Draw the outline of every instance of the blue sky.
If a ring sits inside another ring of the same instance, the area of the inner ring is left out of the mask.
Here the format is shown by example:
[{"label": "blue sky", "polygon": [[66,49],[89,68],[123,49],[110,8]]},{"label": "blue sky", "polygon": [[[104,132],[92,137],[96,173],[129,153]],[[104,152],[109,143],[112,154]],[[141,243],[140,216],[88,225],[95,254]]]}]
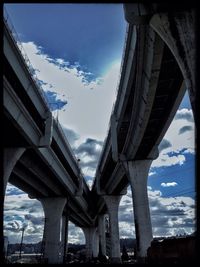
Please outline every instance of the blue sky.
[{"label": "blue sky", "polygon": [[[5,6],[25,51],[29,58],[38,80],[46,95],[51,107],[54,116],[58,118],[76,156],[81,159],[80,165],[89,186],[92,184],[96,168],[108,127],[111,111],[116,98],[116,93],[120,75],[120,67],[126,29],[126,24],[122,4],[6,4]],[[149,173],[148,184],[148,190],[154,236],[163,235],[167,236],[185,233],[191,234],[195,229],[194,206],[195,202],[194,159],[194,121],[187,92],[173,120],[159,147],[160,153],[158,159],[154,160]],[[9,236],[10,242],[19,242],[21,225],[25,219],[28,223],[24,242],[39,242],[42,237],[44,215],[40,202],[29,198],[24,192],[8,184],[6,193],[4,222],[5,226],[5,234]],[[119,221],[120,237],[135,237],[132,201],[130,187],[126,195],[122,198],[119,209]],[[77,227],[70,223],[69,232],[69,242],[84,243],[83,232]]]},{"label": "blue sky", "polygon": [[79,62],[83,71],[92,73],[91,78],[95,78],[102,75],[109,67],[114,60],[118,59],[122,49],[124,36],[125,24],[122,14],[123,8],[121,4],[36,4],[7,4],[6,8],[12,18],[13,22],[22,42],[34,41],[36,45],[42,46],[42,51],[54,58],[61,58],[68,61],[72,64]]}]

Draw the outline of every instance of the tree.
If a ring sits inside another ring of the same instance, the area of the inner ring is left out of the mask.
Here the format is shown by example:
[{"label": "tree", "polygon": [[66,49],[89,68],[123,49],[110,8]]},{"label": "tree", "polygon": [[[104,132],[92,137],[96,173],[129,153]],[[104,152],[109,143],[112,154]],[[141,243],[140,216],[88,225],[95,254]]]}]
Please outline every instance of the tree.
[{"label": "tree", "polygon": [[125,261],[129,259],[129,258],[125,245],[123,245],[122,256],[121,255],[122,261]]}]

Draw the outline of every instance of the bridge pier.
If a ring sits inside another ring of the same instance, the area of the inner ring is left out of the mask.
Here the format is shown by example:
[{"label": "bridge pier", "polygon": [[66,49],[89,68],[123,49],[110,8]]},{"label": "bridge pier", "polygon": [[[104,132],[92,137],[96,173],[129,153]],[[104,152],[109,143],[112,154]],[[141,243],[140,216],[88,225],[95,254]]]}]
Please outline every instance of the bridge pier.
[{"label": "bridge pier", "polygon": [[93,246],[93,257],[96,258],[98,257],[99,251],[99,234],[98,229],[97,227],[94,233]]},{"label": "bridge pier", "polygon": [[39,199],[41,202],[44,209],[45,216],[44,235],[44,258],[48,258],[48,263],[51,264],[55,263],[55,264],[63,262],[61,257],[59,257],[60,247],[60,241],[61,219],[64,207],[67,201],[67,199],[66,198],[58,197],[51,197],[49,198],[45,198]]},{"label": "bridge pier", "polygon": [[62,227],[61,242],[61,258],[63,259],[63,263],[64,263],[66,254],[67,253],[68,239],[68,217],[67,215],[63,215],[62,218]]},{"label": "bridge pier", "polygon": [[6,187],[10,176],[12,172],[15,165],[26,149],[25,147],[17,147],[13,148],[4,148],[3,166],[4,170],[3,182],[4,184],[4,197],[5,195]]},{"label": "bridge pier", "polygon": [[105,195],[103,197],[106,203],[108,211],[110,223],[109,224],[110,228],[111,244],[111,262],[114,263],[121,263],[120,244],[119,232],[118,217],[118,209],[120,201],[122,196]]},{"label": "bridge pier", "polygon": [[96,235],[95,236],[96,228],[97,227],[83,227],[82,229],[84,233],[85,237],[86,247],[86,258],[88,261],[91,260],[94,255],[94,238]]},{"label": "bridge pier", "polygon": [[138,160],[136,161],[127,161],[126,169],[128,173],[128,176],[132,191],[133,205],[135,228],[137,251],[137,258],[142,261],[144,261],[147,254],[147,250],[150,245],[152,240],[153,240],[151,220],[150,213],[148,197],[147,188],[147,184],[148,174],[152,161],[153,160]]},{"label": "bridge pier", "polygon": [[105,216],[106,215],[102,214],[98,216],[98,225],[99,239],[99,243],[101,247],[101,251],[103,255],[106,255],[106,240],[105,231],[106,233],[105,228]]}]

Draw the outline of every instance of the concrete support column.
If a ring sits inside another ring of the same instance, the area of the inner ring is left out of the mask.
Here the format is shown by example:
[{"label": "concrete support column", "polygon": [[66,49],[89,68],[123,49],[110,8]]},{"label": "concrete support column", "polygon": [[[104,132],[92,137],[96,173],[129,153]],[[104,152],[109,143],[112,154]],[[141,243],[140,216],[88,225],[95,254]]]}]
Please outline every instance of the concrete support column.
[{"label": "concrete support column", "polygon": [[122,196],[117,196],[105,195],[107,196],[103,196],[106,203],[109,215],[110,237],[111,235],[111,262],[114,263],[121,263],[120,244],[119,234],[118,215],[118,209],[120,201]]},{"label": "concrete support column", "polygon": [[132,192],[133,204],[134,217],[135,223],[135,228],[137,247],[137,256],[142,259],[147,256],[147,250],[150,245],[153,238],[152,233],[152,228],[150,214],[148,197],[147,188],[147,181],[149,169],[153,160],[141,160],[139,161],[127,161],[127,168]]},{"label": "concrete support column", "polygon": [[4,186],[4,195],[5,197],[5,192],[7,184],[8,181],[13,169],[15,165],[26,149],[27,148],[21,147],[18,147],[14,148],[4,148],[3,166],[4,170],[3,180]]},{"label": "concrete support column", "polygon": [[60,247],[61,223],[61,219],[64,207],[67,201],[67,198],[57,197],[54,197],[50,198],[45,198],[39,199],[41,202],[44,209],[45,216],[44,235],[43,240],[44,238],[44,258],[47,258],[49,264],[57,263],[61,263],[62,261],[62,257],[59,257]]},{"label": "concrete support column", "polygon": [[98,220],[98,225],[99,239],[99,243],[101,247],[102,254],[105,255],[106,255],[106,238],[105,233],[106,235],[105,231],[106,233],[105,224],[105,215],[103,214],[104,215],[99,215]]},{"label": "concrete support column", "polygon": [[93,257],[96,258],[98,257],[99,251],[99,233],[97,227],[94,233],[93,244]]},{"label": "concrete support column", "polygon": [[84,233],[85,237],[86,247],[86,259],[88,260],[92,259],[92,258],[94,255],[93,249],[94,241],[94,236],[96,229],[96,227],[83,227],[82,229]]},{"label": "concrete support column", "polygon": [[65,259],[66,253],[67,253],[68,237],[68,217],[67,215],[63,215],[62,218],[62,224],[61,239],[61,257],[64,261]]}]

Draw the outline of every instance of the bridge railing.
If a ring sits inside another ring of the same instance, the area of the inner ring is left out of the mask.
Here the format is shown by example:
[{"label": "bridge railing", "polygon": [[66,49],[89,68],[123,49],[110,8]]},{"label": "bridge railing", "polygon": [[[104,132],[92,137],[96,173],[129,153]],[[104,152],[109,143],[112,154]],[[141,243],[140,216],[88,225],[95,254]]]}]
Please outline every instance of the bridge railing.
[{"label": "bridge railing", "polygon": [[11,37],[16,45],[16,46],[22,57],[24,59],[25,65],[38,90],[44,102],[48,108],[50,111],[51,109],[44,91],[41,86],[40,83],[40,81],[37,76],[35,70],[32,65],[23,46],[18,34],[17,33],[15,29],[11,19],[5,7],[4,6],[3,14],[5,25],[7,28],[9,32]]},{"label": "bridge railing", "polygon": [[[118,80],[115,93],[116,97],[115,102],[113,104],[112,108],[109,122],[107,131],[107,137],[109,132],[111,125],[111,117],[114,112],[115,107],[118,94],[119,90],[120,84],[122,73],[123,66],[125,57],[125,53],[126,49],[127,41],[129,29],[129,24],[127,23],[126,31],[125,36],[124,42],[122,55],[121,60],[120,68],[118,78]],[[103,147],[103,149],[106,143],[106,139],[108,138],[106,137],[104,141]]]},{"label": "bridge railing", "polygon": [[[127,42],[129,29],[129,25],[127,22],[126,29],[126,30],[124,42],[122,54],[121,61],[120,69],[118,79],[118,83],[116,89],[116,93],[115,91],[116,97],[117,97],[119,89],[119,88],[121,77],[123,66],[124,61],[125,57],[125,54]],[[115,104],[114,106],[113,104],[113,110],[114,108]]]}]

